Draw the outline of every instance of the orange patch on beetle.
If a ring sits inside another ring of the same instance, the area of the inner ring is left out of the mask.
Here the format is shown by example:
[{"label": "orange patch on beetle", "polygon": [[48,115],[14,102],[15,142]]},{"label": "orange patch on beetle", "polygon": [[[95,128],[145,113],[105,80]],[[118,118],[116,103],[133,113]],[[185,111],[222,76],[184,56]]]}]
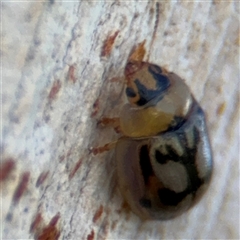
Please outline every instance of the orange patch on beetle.
[{"label": "orange patch on beetle", "polygon": [[61,84],[60,80],[55,80],[48,96],[49,100],[51,100],[55,99],[57,95],[60,90],[61,86]]},{"label": "orange patch on beetle", "polygon": [[119,33],[119,31],[117,31],[112,35],[107,37],[107,38],[104,42],[101,53],[101,57],[106,57],[104,56],[108,57],[110,54],[112,50],[113,45],[115,41],[115,40]]},{"label": "orange patch on beetle", "polygon": [[4,181],[8,178],[10,174],[13,170],[15,167],[15,161],[11,158],[6,159],[1,165],[0,168],[0,182],[3,181]]},{"label": "orange patch on beetle", "polygon": [[18,202],[24,193],[26,191],[27,187],[30,177],[30,172],[24,172],[22,175],[18,185],[13,196],[13,201],[15,204],[18,203]]},{"label": "orange patch on beetle", "polygon": [[96,212],[93,218],[93,222],[96,223],[96,222],[101,216],[103,212],[103,206],[101,205]]},{"label": "orange patch on beetle", "polygon": [[143,41],[133,48],[128,59],[128,61],[136,61],[140,62],[143,61],[144,57],[146,53],[145,44],[146,40]]}]

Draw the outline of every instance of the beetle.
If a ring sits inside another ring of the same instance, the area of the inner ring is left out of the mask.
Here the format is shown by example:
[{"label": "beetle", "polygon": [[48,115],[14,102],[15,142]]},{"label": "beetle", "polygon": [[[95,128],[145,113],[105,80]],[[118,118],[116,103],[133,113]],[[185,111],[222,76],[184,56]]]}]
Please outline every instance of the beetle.
[{"label": "beetle", "polygon": [[121,193],[131,208],[133,212],[143,219],[160,220],[165,220],[173,218],[182,214],[197,203],[209,185],[212,173],[213,166],[212,159],[212,153],[207,130],[205,116],[202,109],[191,93],[188,87],[179,76],[157,65],[146,62],[138,61],[129,61],[125,67],[126,95],[128,99],[128,103],[123,106],[119,118],[109,119],[106,118],[101,121],[103,125],[110,124],[120,129],[122,136],[114,143],[107,144],[103,147],[93,149],[93,153],[95,154],[108,150],[115,146],[115,155],[118,183]]}]

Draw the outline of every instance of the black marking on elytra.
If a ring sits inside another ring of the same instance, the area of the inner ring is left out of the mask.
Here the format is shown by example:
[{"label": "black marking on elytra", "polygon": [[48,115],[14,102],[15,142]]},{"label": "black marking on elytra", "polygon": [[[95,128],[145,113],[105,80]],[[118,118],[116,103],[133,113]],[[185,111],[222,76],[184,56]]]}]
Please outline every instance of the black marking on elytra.
[{"label": "black marking on elytra", "polygon": [[[157,89],[161,91],[162,92],[166,90],[170,85],[170,81],[169,81],[168,77],[162,74],[161,75],[162,71],[161,68],[155,65],[154,66],[154,67],[150,65],[148,68],[148,70],[152,75],[153,77],[156,81],[157,85]],[[158,71],[155,71],[156,70]]]},{"label": "black marking on elytra", "polygon": [[142,207],[147,208],[148,208],[148,209],[152,207],[152,204],[150,199],[147,199],[143,197],[143,198],[140,199],[139,202]]},{"label": "black marking on elytra", "polygon": [[176,150],[170,145],[165,145],[166,150],[167,154],[164,154],[159,151],[160,150],[155,150],[155,159],[156,159],[158,163],[162,164],[166,164],[167,162],[171,160],[171,161],[175,161],[176,162],[180,161],[180,158]]},{"label": "black marking on elytra", "polygon": [[141,83],[139,79],[135,79],[134,82],[136,84],[140,98],[138,102],[136,104],[140,106],[142,106],[151,101],[152,99],[157,98],[159,102],[163,97],[163,96],[167,89],[170,85],[169,79],[165,76],[159,73],[152,70],[150,66],[149,69],[148,67],[149,71],[152,75],[153,77],[156,81],[156,90],[153,90],[146,88],[146,86]]},{"label": "black marking on elytra", "polygon": [[132,88],[127,87],[126,89],[126,93],[127,97],[136,97],[136,94]]},{"label": "black marking on elytra", "polygon": [[136,103],[138,106],[142,106],[148,103],[148,102],[145,98],[141,97],[140,98]]},{"label": "black marking on elytra", "polygon": [[[158,150],[155,151],[155,153],[156,161],[160,164],[165,164],[170,160],[181,164],[185,167],[188,178],[188,183],[187,187],[184,191],[179,193],[175,193],[176,196],[174,197],[176,202],[182,198],[186,197],[189,194],[195,194],[195,193],[198,189],[204,182],[204,180],[199,177],[198,174],[197,167],[195,162],[197,153],[197,146],[200,139],[199,131],[195,125],[192,129],[193,139],[193,146],[189,147],[187,140],[186,135],[183,131],[176,131],[176,135],[179,139],[179,143],[181,144],[184,151],[182,155],[180,157],[178,154],[176,150],[170,145],[165,145],[166,150],[167,154],[164,154]],[[164,201],[168,199],[168,196],[172,197],[174,195],[173,191],[172,191],[168,189],[167,196],[166,194],[166,199]],[[171,205],[173,200],[169,200],[169,204],[166,205]],[[162,191],[161,195],[161,197],[163,193]]]},{"label": "black marking on elytra", "polygon": [[158,163],[162,164],[166,164],[170,158],[169,159],[169,155],[164,155],[158,150],[156,150],[155,153],[155,159],[156,159]]},{"label": "black marking on elytra", "polygon": [[159,95],[159,91],[157,90],[149,90],[145,85],[141,83],[139,79],[135,79],[134,82],[136,85],[138,89],[138,93],[140,97],[139,101],[136,104],[140,106],[144,105],[148,102],[155,98]]},{"label": "black marking on elytra", "polygon": [[184,155],[183,155],[181,160],[183,163],[185,167],[188,174],[189,179],[188,188],[192,192],[196,192],[199,187],[203,184],[203,179],[199,178],[198,175],[197,167],[195,162],[196,158],[197,150],[197,146],[199,142],[200,138],[200,136],[199,132],[195,126],[194,126],[192,132],[193,130],[193,146],[190,148],[189,146],[185,148],[185,150]]},{"label": "black marking on elytra", "polygon": [[150,161],[148,145],[145,145],[141,146],[139,153],[140,162],[140,166],[144,180],[144,183],[147,184],[148,184],[148,181],[149,177],[153,175],[153,171],[152,166]]},{"label": "black marking on elytra", "polygon": [[160,199],[162,204],[170,206],[177,206],[186,196],[187,195],[185,191],[184,192],[176,193],[176,192],[166,188],[163,188],[158,190],[158,195]]}]

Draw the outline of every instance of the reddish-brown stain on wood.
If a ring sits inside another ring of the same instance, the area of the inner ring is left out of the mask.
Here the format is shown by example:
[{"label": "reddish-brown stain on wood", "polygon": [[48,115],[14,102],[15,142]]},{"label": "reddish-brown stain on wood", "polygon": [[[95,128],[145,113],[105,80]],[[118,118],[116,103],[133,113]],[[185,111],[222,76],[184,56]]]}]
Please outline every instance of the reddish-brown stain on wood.
[{"label": "reddish-brown stain on wood", "polygon": [[108,219],[109,218],[106,218],[101,225],[101,230],[103,234],[101,235],[105,236],[103,235],[107,236],[108,232],[109,232],[110,226]]},{"label": "reddish-brown stain on wood", "polygon": [[114,77],[109,80],[109,81],[113,83],[117,83],[122,81],[122,79],[118,77]]},{"label": "reddish-brown stain on wood", "polygon": [[43,228],[39,234],[38,233],[37,240],[56,240],[58,239],[60,235],[60,231],[57,229],[56,225],[60,217],[60,215],[59,213],[55,215],[47,226]]},{"label": "reddish-brown stain on wood", "polygon": [[145,45],[146,40],[144,40],[144,41],[140,43],[134,47],[133,48],[128,59],[128,61],[141,61],[139,62],[143,61],[144,57],[146,52]]},{"label": "reddish-brown stain on wood", "polygon": [[90,234],[88,234],[87,239],[88,240],[93,240],[95,235],[94,231],[92,230]]},{"label": "reddish-brown stain on wood", "polygon": [[30,227],[30,233],[35,232],[38,230],[40,224],[43,220],[41,213],[37,213],[37,214]]},{"label": "reddish-brown stain on wood", "polygon": [[111,229],[114,230],[115,230],[115,229],[117,225],[117,221],[113,221],[111,224]]},{"label": "reddish-brown stain on wood", "polygon": [[18,185],[13,196],[13,202],[16,204],[20,199],[24,193],[26,191],[27,187],[30,177],[30,172],[24,172],[22,175]]},{"label": "reddish-brown stain on wood", "polygon": [[44,171],[46,172],[42,172],[38,178],[36,182],[36,187],[39,187],[46,179],[49,173],[49,171]]},{"label": "reddish-brown stain on wood", "polygon": [[5,160],[0,166],[0,182],[6,180],[15,167],[15,161],[11,158],[9,158]]},{"label": "reddish-brown stain on wood", "polygon": [[116,212],[120,215],[125,214],[126,219],[128,219],[130,216],[132,212],[130,207],[128,203],[124,200],[122,203],[122,205],[120,209],[116,210]]},{"label": "reddish-brown stain on wood", "polygon": [[118,36],[119,32],[120,31],[116,31],[113,35],[107,37],[107,38],[104,42],[102,49],[101,56],[104,57],[104,56],[108,57],[110,54],[112,50],[113,45],[117,36]]},{"label": "reddish-brown stain on wood", "polygon": [[67,153],[66,156],[67,159],[72,153],[72,148],[70,148]]},{"label": "reddish-brown stain on wood", "polygon": [[69,68],[68,75],[68,79],[70,82],[75,83],[77,79],[75,75],[75,66],[73,65],[72,64]]},{"label": "reddish-brown stain on wood", "polygon": [[59,162],[61,163],[65,158],[65,155],[61,155],[59,158]]},{"label": "reddish-brown stain on wood", "polygon": [[103,212],[103,206],[101,205],[96,212],[93,218],[93,222],[96,223],[96,222],[101,216]]},{"label": "reddish-brown stain on wood", "polygon": [[77,171],[80,167],[82,163],[82,160],[84,159],[80,158],[73,169],[70,173],[69,176],[69,180],[71,180]]},{"label": "reddish-brown stain on wood", "polygon": [[72,153],[72,148],[70,148],[67,152],[67,153],[60,156],[59,157],[59,162],[63,162],[64,160],[68,159],[68,158]]},{"label": "reddish-brown stain on wood", "polygon": [[97,114],[100,108],[100,102],[99,98],[97,98],[93,105],[93,113],[92,111],[91,117],[95,117]]},{"label": "reddish-brown stain on wood", "polygon": [[51,100],[55,99],[61,87],[61,83],[60,80],[55,80],[48,96],[49,100]]}]

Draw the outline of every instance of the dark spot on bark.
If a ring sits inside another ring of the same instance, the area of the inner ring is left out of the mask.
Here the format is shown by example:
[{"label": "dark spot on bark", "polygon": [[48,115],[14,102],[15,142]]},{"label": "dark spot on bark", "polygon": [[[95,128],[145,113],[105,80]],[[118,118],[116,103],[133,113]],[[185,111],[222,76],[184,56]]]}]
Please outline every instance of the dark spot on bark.
[{"label": "dark spot on bark", "polygon": [[149,183],[148,182],[149,176],[153,175],[153,171],[150,160],[149,154],[149,150],[147,145],[142,145],[144,146],[141,146],[139,154],[140,161],[140,165],[145,184]]},{"label": "dark spot on bark", "polygon": [[36,182],[36,187],[39,187],[42,183],[43,185],[43,183],[46,179],[49,173],[49,171],[43,171],[39,176]]},{"label": "dark spot on bark", "polygon": [[6,221],[11,222],[13,217],[12,213],[8,213],[6,217]]},{"label": "dark spot on bark", "polygon": [[15,166],[15,162],[13,158],[7,158],[2,164],[1,162],[0,171],[0,182],[3,181],[5,181],[7,178],[8,180],[8,178],[13,170],[14,170]]},{"label": "dark spot on bark", "polygon": [[21,177],[19,181],[19,183],[16,189],[15,190],[13,197],[13,200],[14,204],[18,203],[20,199],[23,195],[26,192],[30,177],[30,172],[24,172]]}]

